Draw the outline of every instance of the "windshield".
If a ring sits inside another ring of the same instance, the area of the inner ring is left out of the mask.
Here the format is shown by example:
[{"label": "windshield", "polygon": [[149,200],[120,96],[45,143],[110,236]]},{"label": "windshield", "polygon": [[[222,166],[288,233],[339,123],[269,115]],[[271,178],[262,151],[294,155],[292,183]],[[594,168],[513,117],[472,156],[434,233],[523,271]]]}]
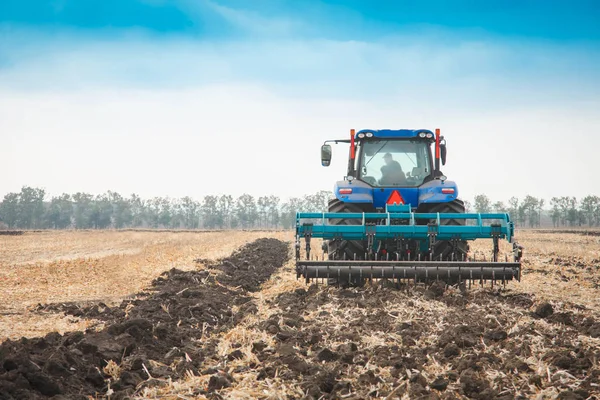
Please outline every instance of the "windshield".
[{"label": "windshield", "polygon": [[420,186],[424,180],[431,172],[430,156],[428,143],[420,140],[408,140],[369,140],[361,143],[361,150],[359,175],[362,180],[374,186],[396,186],[413,187]]}]

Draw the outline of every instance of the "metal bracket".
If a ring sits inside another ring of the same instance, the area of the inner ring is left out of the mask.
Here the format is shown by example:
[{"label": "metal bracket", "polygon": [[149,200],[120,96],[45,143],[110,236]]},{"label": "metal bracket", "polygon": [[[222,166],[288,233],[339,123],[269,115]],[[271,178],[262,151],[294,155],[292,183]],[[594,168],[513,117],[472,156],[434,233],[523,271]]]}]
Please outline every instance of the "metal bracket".
[{"label": "metal bracket", "polygon": [[513,245],[513,249],[514,261],[516,262],[520,262],[523,255],[523,246],[520,245],[516,242],[514,242]]},{"label": "metal bracket", "polygon": [[439,227],[437,223],[431,222],[427,224],[428,228],[428,233],[427,233],[429,240],[429,246],[430,260],[434,261],[433,260],[433,250],[436,242],[436,238],[438,234],[439,230]]},{"label": "metal bracket", "polygon": [[455,236],[451,239],[452,253],[452,258],[454,258],[450,261],[462,261],[460,260],[459,259],[458,248],[458,244],[461,240],[460,236]]},{"label": "metal bracket", "polygon": [[295,248],[296,260],[299,260],[300,258],[300,248],[301,248],[300,244],[300,240],[298,235],[297,234],[295,244]]},{"label": "metal bracket", "polygon": [[493,241],[493,262],[498,262],[499,248],[499,240],[501,236],[502,236],[501,225],[497,223],[493,223],[492,225],[491,223],[491,234]]},{"label": "metal bracket", "polygon": [[[408,244],[406,240],[403,235],[398,235],[400,236],[395,236],[394,239],[396,246],[396,251],[395,251],[398,256],[398,261],[400,260],[400,256],[404,250],[408,250]],[[409,254],[407,254],[407,257],[410,258]]]},{"label": "metal bracket", "polygon": [[369,256],[372,255],[373,251],[374,238],[376,233],[376,223],[372,222],[369,222],[365,223],[365,232],[367,240],[367,252]]},{"label": "metal bracket", "polygon": [[310,243],[312,235],[313,229],[313,223],[305,223],[303,224],[304,230],[304,236],[306,247],[306,256],[307,260],[310,260],[310,254],[311,248]]}]

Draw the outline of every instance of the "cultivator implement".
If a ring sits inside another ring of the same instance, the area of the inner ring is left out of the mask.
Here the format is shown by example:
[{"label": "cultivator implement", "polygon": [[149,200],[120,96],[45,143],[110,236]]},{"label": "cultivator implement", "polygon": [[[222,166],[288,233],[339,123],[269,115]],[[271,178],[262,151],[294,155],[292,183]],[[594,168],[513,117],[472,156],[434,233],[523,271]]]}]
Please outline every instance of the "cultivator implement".
[{"label": "cultivator implement", "polygon": [[[385,213],[355,213],[339,212],[317,213],[296,213],[296,268],[298,277],[304,277],[307,282],[320,279],[342,283],[360,283],[367,279],[386,279],[399,282],[406,281],[426,282],[431,281],[442,281],[448,284],[480,282],[503,283],[512,280],[520,281],[522,248],[514,239],[514,227],[508,214],[454,213],[413,213],[408,205],[388,205]],[[488,256],[469,256],[467,242],[476,239],[490,239],[492,246]],[[513,244],[510,255],[500,256],[500,241],[505,239]],[[312,245],[314,237],[323,239],[322,252],[313,251]],[[349,253],[348,248],[356,251]]]}]

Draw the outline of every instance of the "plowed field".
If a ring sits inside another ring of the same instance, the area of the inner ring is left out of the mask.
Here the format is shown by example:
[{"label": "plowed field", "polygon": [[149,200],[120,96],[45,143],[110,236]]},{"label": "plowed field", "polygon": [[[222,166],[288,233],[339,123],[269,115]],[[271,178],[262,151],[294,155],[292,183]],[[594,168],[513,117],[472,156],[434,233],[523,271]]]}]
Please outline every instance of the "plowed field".
[{"label": "plowed field", "polygon": [[[143,232],[41,232],[0,237],[0,352],[0,399],[147,398],[190,399],[200,398],[263,399],[325,398],[329,399],[396,398],[493,399],[536,398],[583,399],[600,397],[600,237],[575,233],[519,232],[518,236],[525,249],[523,280],[503,287],[473,287],[465,292],[440,286],[406,285],[399,289],[382,281],[351,289],[312,285],[296,280],[291,257],[291,232],[213,232],[209,233]],[[488,250],[489,242],[477,242],[474,250]]]}]

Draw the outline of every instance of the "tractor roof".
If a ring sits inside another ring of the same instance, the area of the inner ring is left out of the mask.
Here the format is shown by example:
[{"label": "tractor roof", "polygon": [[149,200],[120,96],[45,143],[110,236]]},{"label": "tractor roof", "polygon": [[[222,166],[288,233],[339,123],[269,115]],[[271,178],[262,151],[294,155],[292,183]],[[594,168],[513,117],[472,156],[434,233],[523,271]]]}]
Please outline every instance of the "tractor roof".
[{"label": "tractor roof", "polygon": [[357,132],[357,134],[362,133],[372,133],[374,137],[387,138],[409,138],[416,137],[422,132],[426,133],[430,133],[433,135],[432,131],[425,129],[419,129],[415,130],[405,129],[394,130],[386,129],[378,130],[364,129]]}]

